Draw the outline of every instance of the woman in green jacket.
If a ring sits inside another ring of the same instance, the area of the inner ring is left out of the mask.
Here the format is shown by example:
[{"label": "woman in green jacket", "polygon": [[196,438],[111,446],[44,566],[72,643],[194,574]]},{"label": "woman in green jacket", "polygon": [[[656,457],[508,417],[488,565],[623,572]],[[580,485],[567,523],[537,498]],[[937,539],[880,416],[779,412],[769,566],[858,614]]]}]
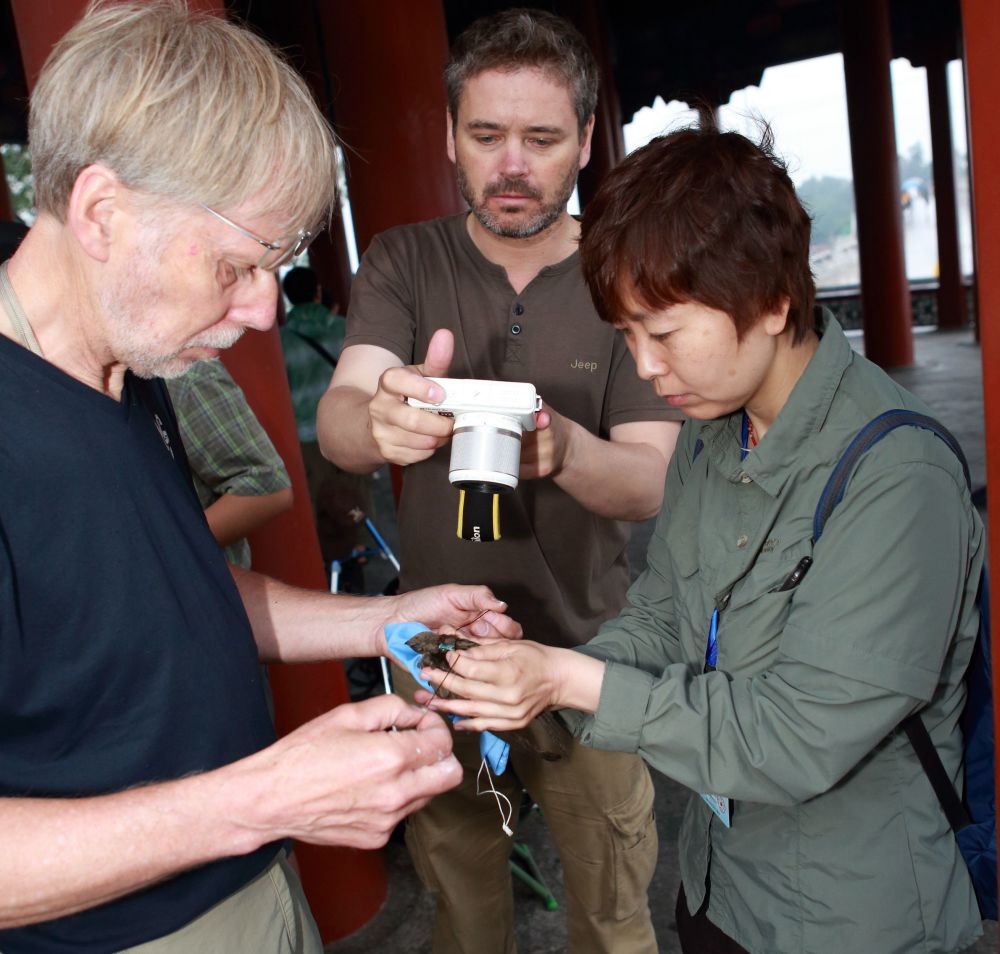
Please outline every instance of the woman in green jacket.
[{"label": "woman in green jacket", "polygon": [[462,699],[432,701],[435,708],[466,716],[461,729],[511,729],[555,707],[583,742],[601,748],[634,752],[693,791],[679,837],[682,889],[676,905],[684,952],[924,954],[962,950],[982,932],[974,894],[951,829],[899,723],[919,710],[948,772],[959,775],[963,678],[978,627],[976,597],[985,540],[959,460],[937,436],[912,426],[894,430],[863,457],[819,542],[812,540],[812,517],[831,469],[860,428],[887,408],[928,411],[923,405],[850,347],[834,317],[817,308],[808,258],[810,222],[771,147],[705,125],[656,139],[609,174],[585,216],[580,254],[598,312],[623,331],[641,375],[688,418],[670,468],[646,570],[630,591],[628,606],[579,651],[504,641],[452,655],[447,689]]}]

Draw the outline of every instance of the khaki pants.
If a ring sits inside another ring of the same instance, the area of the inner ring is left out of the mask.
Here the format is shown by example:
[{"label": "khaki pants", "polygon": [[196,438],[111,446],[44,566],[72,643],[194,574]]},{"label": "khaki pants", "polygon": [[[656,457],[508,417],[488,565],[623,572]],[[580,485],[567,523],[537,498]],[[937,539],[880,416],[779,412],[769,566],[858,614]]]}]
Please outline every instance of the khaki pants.
[{"label": "khaki pants", "polygon": [[[574,741],[569,755],[551,763],[514,746],[506,773],[494,779],[497,790],[509,797],[514,813],[510,826],[516,828],[522,786],[540,806],[562,861],[568,905],[568,951],[572,954],[655,954],[657,948],[646,895],[657,860],[657,836],[652,810],[653,790],[648,771],[637,755],[592,750]],[[481,760],[478,733],[454,733],[455,753],[465,769],[461,786],[436,798],[408,820],[406,838],[413,862],[425,886],[438,895],[433,954],[514,954],[513,894],[508,862],[513,842],[503,833],[496,799],[491,795],[476,796],[476,778]],[[398,693],[410,698],[415,684],[408,674],[394,673]]]},{"label": "khaki pants", "polygon": [[291,869],[282,851],[274,863],[257,878],[182,928],[161,938],[128,949],[122,954],[252,954],[322,954],[323,946],[296,873]]}]

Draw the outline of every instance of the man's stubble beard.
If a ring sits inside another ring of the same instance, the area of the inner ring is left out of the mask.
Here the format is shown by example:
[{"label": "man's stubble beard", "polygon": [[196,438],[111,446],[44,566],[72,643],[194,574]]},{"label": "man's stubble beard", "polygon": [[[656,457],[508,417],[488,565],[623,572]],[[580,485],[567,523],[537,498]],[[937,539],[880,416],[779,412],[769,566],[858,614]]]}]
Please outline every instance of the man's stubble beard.
[{"label": "man's stubble beard", "polygon": [[145,313],[154,309],[157,302],[163,298],[161,283],[156,276],[155,262],[145,255],[137,255],[135,260],[108,285],[99,290],[98,299],[105,318],[111,351],[116,362],[124,365],[138,377],[171,379],[183,375],[198,360],[180,356],[188,348],[199,347],[223,350],[233,345],[243,334],[244,328],[235,326],[211,327],[185,343],[181,349],[165,354],[156,350],[149,340],[152,329],[143,322]]},{"label": "man's stubble beard", "polygon": [[457,182],[461,195],[480,224],[491,233],[504,238],[527,238],[537,235],[552,226],[564,212],[576,186],[579,170],[578,161],[573,164],[560,184],[552,201],[547,203],[543,201],[534,214],[513,224],[508,224],[500,217],[493,214],[486,205],[487,199],[494,195],[514,193],[541,200],[543,195],[519,179],[502,179],[485,187],[481,196],[474,192],[461,161],[456,161]]}]

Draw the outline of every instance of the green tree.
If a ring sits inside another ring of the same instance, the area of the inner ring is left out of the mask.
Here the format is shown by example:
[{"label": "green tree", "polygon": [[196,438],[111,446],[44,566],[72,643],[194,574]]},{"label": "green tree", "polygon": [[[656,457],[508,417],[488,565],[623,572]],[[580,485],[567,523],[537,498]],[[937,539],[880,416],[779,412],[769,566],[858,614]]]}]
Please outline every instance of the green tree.
[{"label": "green tree", "polygon": [[931,164],[924,155],[923,147],[920,142],[916,142],[910,148],[905,156],[898,156],[898,161],[900,182],[914,177],[929,182],[931,178]]},{"label": "green tree", "polygon": [[28,225],[33,224],[35,216],[35,206],[34,185],[29,152],[26,146],[19,144],[0,144],[0,151],[15,214]]},{"label": "green tree", "polygon": [[832,244],[837,236],[851,234],[854,206],[853,185],[851,180],[829,176],[806,179],[798,188],[798,195],[813,219],[812,234],[812,244],[817,245]]}]

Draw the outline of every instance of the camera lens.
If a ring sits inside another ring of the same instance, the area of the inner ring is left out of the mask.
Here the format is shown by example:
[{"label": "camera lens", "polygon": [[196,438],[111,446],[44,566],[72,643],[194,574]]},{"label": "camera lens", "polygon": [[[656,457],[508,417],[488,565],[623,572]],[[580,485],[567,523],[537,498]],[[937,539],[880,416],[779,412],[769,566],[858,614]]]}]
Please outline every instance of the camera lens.
[{"label": "camera lens", "polygon": [[449,477],[452,484],[462,489],[492,494],[509,492],[517,487],[522,427],[516,418],[502,414],[478,412],[456,413],[452,442]]}]

